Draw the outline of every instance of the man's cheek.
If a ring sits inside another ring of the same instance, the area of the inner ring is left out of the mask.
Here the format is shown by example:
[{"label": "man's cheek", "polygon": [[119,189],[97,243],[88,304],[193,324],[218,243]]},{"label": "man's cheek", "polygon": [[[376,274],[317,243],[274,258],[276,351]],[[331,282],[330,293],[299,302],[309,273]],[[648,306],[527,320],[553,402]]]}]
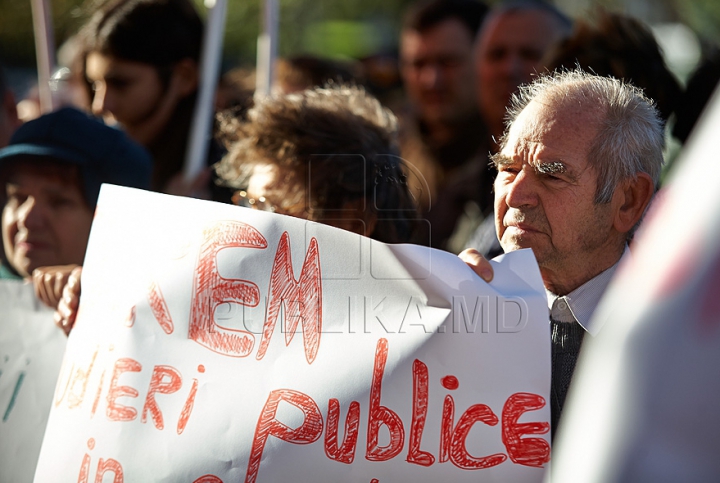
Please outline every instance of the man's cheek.
[{"label": "man's cheek", "polygon": [[14,245],[13,241],[18,231],[17,221],[16,217],[12,217],[5,209],[2,215],[2,240],[5,245],[9,247]]}]

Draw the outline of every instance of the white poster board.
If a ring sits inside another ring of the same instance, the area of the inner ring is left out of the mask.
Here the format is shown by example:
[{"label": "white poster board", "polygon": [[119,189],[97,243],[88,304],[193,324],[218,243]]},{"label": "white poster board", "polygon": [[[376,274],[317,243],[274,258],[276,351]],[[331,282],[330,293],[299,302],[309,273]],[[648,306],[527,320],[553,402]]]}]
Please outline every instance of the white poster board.
[{"label": "white poster board", "polygon": [[531,251],[514,253],[497,264],[494,282],[488,286],[453,254],[411,245],[387,245],[324,225],[238,207],[105,185],[101,193],[83,274],[81,307],[63,365],[35,481],[91,481],[256,482],[379,481],[540,481],[549,458],[549,333],[546,297]]},{"label": "white poster board", "polygon": [[62,331],[54,325],[52,311],[44,306],[35,298],[32,285],[14,280],[0,280],[0,482],[24,483],[32,481],[52,401],[53,394],[67,339]]}]

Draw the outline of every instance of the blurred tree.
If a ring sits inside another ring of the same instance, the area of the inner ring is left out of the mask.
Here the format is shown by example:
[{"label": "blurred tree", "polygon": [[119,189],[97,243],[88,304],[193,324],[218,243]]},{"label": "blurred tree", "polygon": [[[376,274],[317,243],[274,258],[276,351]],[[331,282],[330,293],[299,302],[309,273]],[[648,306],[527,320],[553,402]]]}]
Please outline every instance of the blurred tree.
[{"label": "blurred tree", "polygon": [[[323,30],[325,21],[346,22],[365,22],[382,24],[385,32],[397,29],[403,9],[413,0],[280,0],[280,40],[279,51],[282,56],[297,53],[310,48],[308,44],[318,43],[310,30]],[[30,0],[0,0],[0,57],[6,64],[20,66],[31,67],[35,65],[35,51]],[[229,64],[254,63],[256,54],[256,41],[260,24],[261,0],[229,0],[226,28],[224,57]],[[81,27],[96,4],[103,0],[50,0],[55,31],[55,41],[58,46]],[[204,14],[205,8],[201,0],[194,0],[200,12]],[[385,43],[394,43],[394,38],[382,39]],[[358,32],[356,28],[349,28],[348,35]],[[348,42],[336,38],[333,42]],[[377,38],[367,40],[377,43]]]},{"label": "blurred tree", "polygon": [[[395,48],[402,12],[414,0],[280,0],[280,56],[310,52],[352,55],[363,55],[369,48],[391,50]],[[0,60],[11,66],[35,67],[34,44],[30,0],[0,0]],[[256,55],[256,41],[259,29],[262,0],[229,0],[224,52],[225,65],[254,64]],[[677,18],[667,20],[682,20],[703,37],[720,43],[720,0],[651,0],[651,5],[661,4]],[[53,16],[56,46],[60,45],[82,25],[95,5],[104,0],[50,0]],[[581,15],[593,6],[602,6],[611,10],[629,11],[631,5],[647,5],[649,0],[555,0],[558,5],[573,15]],[[205,9],[201,0],[194,0],[202,13]],[[487,0],[491,5],[499,0]]]},{"label": "blurred tree", "polygon": [[720,45],[720,2],[716,0],[674,0],[675,7],[682,21],[691,27],[700,37],[717,45]]},{"label": "blurred tree", "polygon": [[[35,48],[30,0],[0,0],[0,57],[7,65],[35,66]],[[84,19],[81,6],[82,0],[51,0],[51,6],[53,13],[53,21],[57,46],[76,31],[82,23]]]}]

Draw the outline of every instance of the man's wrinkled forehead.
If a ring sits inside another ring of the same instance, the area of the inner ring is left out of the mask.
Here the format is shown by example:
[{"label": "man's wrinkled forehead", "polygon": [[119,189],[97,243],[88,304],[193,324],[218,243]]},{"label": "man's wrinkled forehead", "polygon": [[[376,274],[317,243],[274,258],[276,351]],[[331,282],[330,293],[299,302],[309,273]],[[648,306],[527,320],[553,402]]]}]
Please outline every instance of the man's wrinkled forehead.
[{"label": "man's wrinkled forehead", "polygon": [[563,131],[563,135],[582,134],[584,138],[590,132],[593,139],[601,125],[601,120],[604,116],[601,107],[587,99],[583,99],[579,96],[566,95],[550,90],[538,95],[527,104],[507,128],[503,139],[502,148],[511,146],[526,147],[522,144],[531,143],[554,138],[553,134]]},{"label": "man's wrinkled forehead", "polygon": [[[521,111],[509,127],[503,139],[500,152],[504,157],[522,159],[544,173],[559,172],[560,166],[574,160],[571,164],[588,157],[599,131],[602,114],[598,107],[584,103],[578,103],[544,97],[533,100]],[[563,158],[570,155],[570,159]],[[565,172],[571,171],[566,168]]]},{"label": "man's wrinkled forehead", "polygon": [[501,143],[501,151],[505,151],[508,149],[526,149],[529,143],[539,140],[544,128],[540,125],[541,119],[537,111],[539,107],[534,100],[527,105],[507,127]]}]

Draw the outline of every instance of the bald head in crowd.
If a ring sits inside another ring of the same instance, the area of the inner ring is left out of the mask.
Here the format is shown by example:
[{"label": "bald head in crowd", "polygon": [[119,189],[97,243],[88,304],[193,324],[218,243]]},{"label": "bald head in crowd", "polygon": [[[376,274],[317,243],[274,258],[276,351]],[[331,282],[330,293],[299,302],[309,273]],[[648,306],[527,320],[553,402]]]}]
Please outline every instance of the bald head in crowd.
[{"label": "bald head in crowd", "polygon": [[478,100],[481,114],[491,134],[498,140],[502,133],[504,116],[511,96],[521,84],[529,83],[535,75],[544,71],[541,60],[547,50],[560,40],[570,34],[572,27],[570,19],[552,5],[538,1],[521,0],[503,3],[491,11],[484,21],[478,36],[475,53],[475,65],[477,77]]}]

